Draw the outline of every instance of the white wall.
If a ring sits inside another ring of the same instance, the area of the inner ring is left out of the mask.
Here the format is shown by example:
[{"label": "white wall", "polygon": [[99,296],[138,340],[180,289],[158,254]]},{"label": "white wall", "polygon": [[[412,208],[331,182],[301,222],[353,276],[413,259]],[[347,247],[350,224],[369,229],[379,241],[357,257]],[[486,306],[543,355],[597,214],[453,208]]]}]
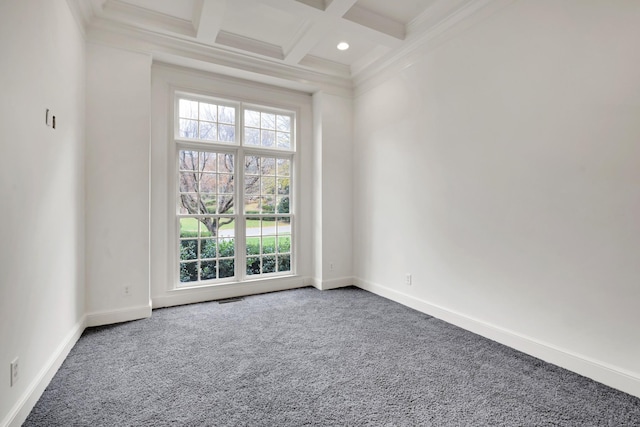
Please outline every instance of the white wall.
[{"label": "white wall", "polygon": [[[84,42],[81,33],[64,1],[0,1],[0,85],[2,96],[0,104],[0,197],[2,208],[0,219],[0,354],[0,425],[22,421],[81,332],[84,312],[84,198],[83,177],[85,80],[84,75]],[[19,381],[10,388],[10,363],[15,357],[19,358]],[[56,130],[45,125],[45,111],[48,107],[57,118]]]},{"label": "white wall", "polygon": [[352,220],[352,183],[353,139],[352,128],[353,104],[351,99],[323,92],[318,92],[313,95],[314,132],[314,184],[313,188],[314,206],[314,283],[317,288],[328,289],[352,284],[352,249],[353,245]]},{"label": "white wall", "polygon": [[[640,287],[640,93],[640,1],[518,1],[437,48],[420,55],[413,64],[355,99],[354,272],[363,287],[433,312],[524,349],[549,358],[640,396],[640,342],[638,338]],[[413,286],[404,285],[404,273],[413,273]]]},{"label": "white wall", "polygon": [[[149,229],[150,169],[150,121],[151,55],[87,43],[87,116],[86,197],[87,300],[88,325],[94,325],[129,320],[150,315]],[[126,295],[125,286],[130,291]]]}]

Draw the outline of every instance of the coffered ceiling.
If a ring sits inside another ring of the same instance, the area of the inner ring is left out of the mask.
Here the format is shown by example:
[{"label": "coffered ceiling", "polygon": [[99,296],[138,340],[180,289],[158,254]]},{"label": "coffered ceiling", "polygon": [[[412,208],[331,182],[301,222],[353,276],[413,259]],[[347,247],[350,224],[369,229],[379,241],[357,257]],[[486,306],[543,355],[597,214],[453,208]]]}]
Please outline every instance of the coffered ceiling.
[{"label": "coffered ceiling", "polygon": [[[171,61],[171,57],[185,56],[192,62],[229,65],[249,71],[255,67],[279,67],[289,73],[316,78],[351,80],[371,67],[451,19],[474,3],[481,3],[486,0],[141,0],[69,0],[79,12],[90,39],[126,39],[134,43],[142,43],[163,60]],[[347,42],[351,47],[343,52],[335,47],[342,41]]]}]

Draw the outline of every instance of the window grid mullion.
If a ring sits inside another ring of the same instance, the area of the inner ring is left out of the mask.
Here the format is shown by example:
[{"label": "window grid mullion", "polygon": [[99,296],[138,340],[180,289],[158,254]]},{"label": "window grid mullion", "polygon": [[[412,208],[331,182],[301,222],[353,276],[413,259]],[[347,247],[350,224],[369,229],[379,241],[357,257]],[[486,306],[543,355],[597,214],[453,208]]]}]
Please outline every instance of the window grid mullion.
[{"label": "window grid mullion", "polygon": [[[244,173],[245,157],[244,150],[242,146],[242,132],[240,132],[240,147],[238,150],[238,159],[235,170],[237,175],[238,183],[236,190],[236,212],[238,216],[236,227],[236,266],[236,276],[238,280],[242,282],[246,279],[246,222],[244,210],[244,199],[245,195],[244,184]],[[243,118],[242,107],[241,105],[240,122],[242,128]]]}]

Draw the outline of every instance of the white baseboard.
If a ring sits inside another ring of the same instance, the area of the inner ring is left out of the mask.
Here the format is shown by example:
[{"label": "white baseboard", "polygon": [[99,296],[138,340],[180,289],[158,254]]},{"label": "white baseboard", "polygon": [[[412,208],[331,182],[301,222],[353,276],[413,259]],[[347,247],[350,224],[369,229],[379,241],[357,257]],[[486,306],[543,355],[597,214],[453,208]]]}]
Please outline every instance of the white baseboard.
[{"label": "white baseboard", "polygon": [[328,290],[333,289],[350,286],[354,284],[354,280],[353,277],[344,277],[335,279],[327,280],[323,280],[316,278],[313,279],[313,286],[320,290]]},{"label": "white baseboard", "polygon": [[147,305],[131,307],[115,310],[111,310],[89,313],[86,314],[86,327],[90,327],[111,324],[146,318],[151,316],[151,303]]},{"label": "white baseboard", "polygon": [[518,333],[513,331],[431,303],[422,299],[403,293],[386,286],[355,278],[353,282],[355,286],[404,305],[505,345],[527,354],[587,377],[611,387],[640,398],[640,374],[570,351]]},{"label": "white baseboard", "polygon": [[7,415],[4,420],[0,421],[0,426],[5,427],[17,427],[21,426],[64,361],[67,356],[82,334],[85,328],[85,319],[83,316],[74,326],[64,339],[59,345],[40,371]]},{"label": "white baseboard", "polygon": [[293,276],[291,277],[286,277],[263,279],[225,285],[219,285],[171,290],[162,295],[152,296],[153,308],[157,308],[188,304],[250,295],[292,289],[309,286],[309,277]]}]

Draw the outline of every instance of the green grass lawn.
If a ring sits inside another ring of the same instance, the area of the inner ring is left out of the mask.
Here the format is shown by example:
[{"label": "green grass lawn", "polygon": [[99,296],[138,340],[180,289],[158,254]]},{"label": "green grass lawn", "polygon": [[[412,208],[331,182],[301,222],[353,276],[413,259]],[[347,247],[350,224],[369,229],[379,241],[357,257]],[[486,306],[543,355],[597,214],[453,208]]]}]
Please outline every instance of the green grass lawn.
[{"label": "green grass lawn", "polygon": [[[199,221],[195,218],[182,218],[180,222],[181,232],[191,234],[189,235],[197,234]],[[260,220],[248,220],[247,223],[248,228],[258,228],[260,225]],[[234,229],[234,222],[231,222],[220,227],[221,230],[230,230]],[[277,223],[274,221],[263,221],[263,227],[274,227]]]}]

